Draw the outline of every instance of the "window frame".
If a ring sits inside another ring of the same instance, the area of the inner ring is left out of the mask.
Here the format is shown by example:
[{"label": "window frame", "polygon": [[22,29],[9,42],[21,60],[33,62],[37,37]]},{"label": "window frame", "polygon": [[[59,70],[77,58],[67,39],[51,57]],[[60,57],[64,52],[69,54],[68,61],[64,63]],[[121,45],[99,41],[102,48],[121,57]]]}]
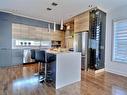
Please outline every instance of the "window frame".
[{"label": "window frame", "polygon": [[112,36],[111,41],[112,39],[111,44],[111,61],[114,62],[118,63],[127,64],[127,62],[119,61],[113,59],[114,53],[114,47],[115,43],[114,42],[115,38],[115,34],[114,23],[117,22],[123,21],[127,21],[127,18],[123,18],[125,19],[116,19],[112,20],[112,31],[111,36],[112,34],[111,38]]}]

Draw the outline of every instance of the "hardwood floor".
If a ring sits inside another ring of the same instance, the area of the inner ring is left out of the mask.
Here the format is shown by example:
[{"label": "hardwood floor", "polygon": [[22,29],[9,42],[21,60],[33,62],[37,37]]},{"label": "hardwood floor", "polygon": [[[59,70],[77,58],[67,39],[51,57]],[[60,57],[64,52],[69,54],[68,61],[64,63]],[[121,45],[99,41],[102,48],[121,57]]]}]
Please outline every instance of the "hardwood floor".
[{"label": "hardwood floor", "polygon": [[113,74],[105,72],[97,74],[96,75],[88,72],[82,72],[82,81],[65,87],[60,89],[56,90],[51,85],[41,84],[38,82],[38,78],[37,76],[33,76],[34,73],[37,72],[37,66],[36,64],[33,64],[29,65],[15,67],[5,68],[0,68],[0,95],[127,95],[127,78]]}]

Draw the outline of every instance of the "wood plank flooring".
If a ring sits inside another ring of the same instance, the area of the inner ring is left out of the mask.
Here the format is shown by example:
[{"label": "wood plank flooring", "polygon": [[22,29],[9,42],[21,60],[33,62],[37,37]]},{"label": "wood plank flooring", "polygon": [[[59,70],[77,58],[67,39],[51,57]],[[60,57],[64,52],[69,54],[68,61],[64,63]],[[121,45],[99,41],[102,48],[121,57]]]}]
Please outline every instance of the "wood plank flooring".
[{"label": "wood plank flooring", "polygon": [[65,87],[60,89],[56,90],[51,85],[41,84],[38,82],[38,78],[37,76],[33,76],[34,73],[37,72],[37,65],[35,64],[31,64],[29,65],[6,68],[0,68],[0,95],[127,95],[127,78],[113,74],[105,72],[97,74],[96,75],[88,72],[82,72],[82,81]]}]

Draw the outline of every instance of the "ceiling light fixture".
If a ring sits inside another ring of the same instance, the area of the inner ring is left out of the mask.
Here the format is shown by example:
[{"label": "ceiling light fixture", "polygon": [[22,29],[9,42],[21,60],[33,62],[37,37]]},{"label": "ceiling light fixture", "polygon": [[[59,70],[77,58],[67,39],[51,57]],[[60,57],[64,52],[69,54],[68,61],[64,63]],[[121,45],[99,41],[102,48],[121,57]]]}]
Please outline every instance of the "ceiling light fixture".
[{"label": "ceiling light fixture", "polygon": [[48,32],[50,32],[50,22],[48,25]]},{"label": "ceiling light fixture", "polygon": [[52,6],[57,6],[58,4],[54,2],[53,1]]},{"label": "ceiling light fixture", "polygon": [[48,12],[49,11],[53,10],[51,8],[47,8]]},{"label": "ceiling light fixture", "polygon": [[54,22],[54,33],[56,30],[56,22]]},{"label": "ceiling light fixture", "polygon": [[61,19],[60,30],[63,30],[63,26],[64,28],[63,23],[63,19]]},{"label": "ceiling light fixture", "polygon": [[90,8],[91,8],[94,6],[92,5],[87,6]]}]

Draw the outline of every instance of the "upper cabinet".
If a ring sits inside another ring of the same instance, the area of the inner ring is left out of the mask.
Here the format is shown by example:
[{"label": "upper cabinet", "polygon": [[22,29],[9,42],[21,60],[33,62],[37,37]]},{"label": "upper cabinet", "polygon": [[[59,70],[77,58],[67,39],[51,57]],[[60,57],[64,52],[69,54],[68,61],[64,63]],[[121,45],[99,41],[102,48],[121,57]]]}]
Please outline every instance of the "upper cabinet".
[{"label": "upper cabinet", "polygon": [[73,48],[74,38],[73,39],[74,33],[74,19],[73,19],[69,20],[69,21],[65,23],[66,28],[65,33],[65,47],[69,49],[72,48]]},{"label": "upper cabinet", "polygon": [[54,32],[52,28],[50,33],[49,31],[48,33],[48,29],[47,28],[43,28],[32,26],[25,25],[21,24],[12,24],[12,33],[13,39],[20,39],[35,40],[49,40],[60,41],[64,40],[64,32],[59,30],[57,30]]},{"label": "upper cabinet", "polygon": [[44,39],[43,35],[43,31],[44,31],[47,29],[43,30],[43,28],[32,26],[30,26],[22,24],[17,24],[13,23],[12,26],[12,38],[15,39],[28,40],[43,40]]},{"label": "upper cabinet", "polygon": [[64,47],[64,39],[65,41],[64,36],[65,35],[64,31],[57,30],[55,31],[52,30],[51,33],[51,41],[53,42],[52,45],[54,47],[60,47],[58,46],[63,47]]},{"label": "upper cabinet", "polygon": [[64,32],[62,31],[57,30],[54,32],[53,30],[51,33],[51,40],[56,41],[63,41],[64,39]]},{"label": "upper cabinet", "polygon": [[74,17],[74,32],[78,32],[87,31],[89,30],[89,11],[88,11],[86,12],[85,12],[81,14]]}]

